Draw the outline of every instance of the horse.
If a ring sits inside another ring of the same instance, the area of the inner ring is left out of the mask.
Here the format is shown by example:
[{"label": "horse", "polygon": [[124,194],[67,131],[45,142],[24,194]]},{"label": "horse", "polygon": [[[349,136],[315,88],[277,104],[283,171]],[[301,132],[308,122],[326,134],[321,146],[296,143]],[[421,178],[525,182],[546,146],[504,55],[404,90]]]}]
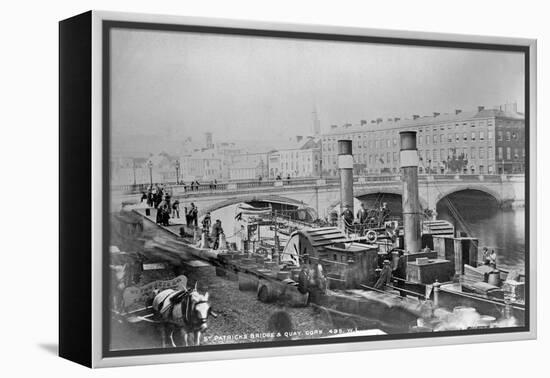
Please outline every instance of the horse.
[{"label": "horse", "polygon": [[166,347],[166,334],[167,328],[170,328],[170,339],[173,347],[177,347],[172,336],[175,329],[179,328],[186,346],[190,346],[188,334],[193,334],[193,345],[199,346],[201,334],[207,330],[207,319],[209,316],[218,317],[212,310],[209,300],[209,293],[201,294],[197,291],[195,284],[195,288],[191,290],[185,289],[177,291],[172,289],[168,289],[158,292],[154,297],[152,306],[155,313],[160,320],[162,327],[161,331],[162,347]]}]

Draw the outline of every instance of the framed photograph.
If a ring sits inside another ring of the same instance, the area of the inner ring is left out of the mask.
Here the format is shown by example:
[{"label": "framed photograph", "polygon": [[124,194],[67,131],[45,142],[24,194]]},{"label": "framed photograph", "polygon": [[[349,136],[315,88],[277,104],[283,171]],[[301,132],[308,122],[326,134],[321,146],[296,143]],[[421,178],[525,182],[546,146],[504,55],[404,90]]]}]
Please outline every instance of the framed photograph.
[{"label": "framed photograph", "polygon": [[60,22],[60,356],[91,367],[111,366],[527,339],[536,338],[536,150],[536,40],[271,23],[91,11]]}]

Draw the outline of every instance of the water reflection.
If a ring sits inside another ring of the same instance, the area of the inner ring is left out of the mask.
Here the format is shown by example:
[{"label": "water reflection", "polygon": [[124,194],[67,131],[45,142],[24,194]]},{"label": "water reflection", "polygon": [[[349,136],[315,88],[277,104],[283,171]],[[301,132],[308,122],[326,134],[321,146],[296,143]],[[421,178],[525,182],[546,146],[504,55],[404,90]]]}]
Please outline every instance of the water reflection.
[{"label": "water reflection", "polygon": [[461,231],[479,239],[479,245],[494,249],[497,253],[497,264],[503,268],[525,270],[525,209],[501,209],[493,198],[481,192],[473,191],[466,191],[453,194],[439,203],[437,209],[439,219],[447,220],[453,223],[457,231]]}]

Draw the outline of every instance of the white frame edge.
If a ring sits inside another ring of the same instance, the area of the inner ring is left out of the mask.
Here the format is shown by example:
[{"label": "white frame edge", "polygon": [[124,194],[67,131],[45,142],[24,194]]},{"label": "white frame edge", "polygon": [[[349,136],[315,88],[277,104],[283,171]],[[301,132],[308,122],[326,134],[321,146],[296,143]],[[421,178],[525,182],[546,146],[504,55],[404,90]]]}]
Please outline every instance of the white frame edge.
[{"label": "white frame edge", "polygon": [[[107,367],[214,360],[343,352],[404,348],[536,339],[537,319],[536,293],[537,215],[536,207],[537,177],[536,161],[537,89],[536,85],[537,71],[537,45],[535,39],[515,38],[406,31],[316,25],[261,22],[223,19],[115,12],[93,11],[92,18],[92,242],[92,367]],[[347,342],[336,344],[326,344],[199,352],[158,354],[118,357],[103,357],[102,352],[102,222],[102,44],[102,24],[104,20],[192,25],[252,29],[381,37],[401,38],[461,42],[520,45],[529,47],[530,55],[530,134],[529,149],[530,187],[529,197],[530,225],[530,310],[530,331],[496,334],[390,340],[365,342]]]}]

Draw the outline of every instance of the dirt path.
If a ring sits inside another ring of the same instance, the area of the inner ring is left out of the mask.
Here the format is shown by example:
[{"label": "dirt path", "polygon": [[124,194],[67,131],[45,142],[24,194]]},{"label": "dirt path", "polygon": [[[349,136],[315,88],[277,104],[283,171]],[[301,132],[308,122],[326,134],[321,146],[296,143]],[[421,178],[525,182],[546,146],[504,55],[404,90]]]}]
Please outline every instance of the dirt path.
[{"label": "dirt path", "polygon": [[[214,267],[209,266],[191,270],[189,269],[180,272],[188,276],[190,287],[197,281],[198,291],[202,293],[208,291],[214,311],[218,314],[218,318],[210,318],[208,322],[208,328],[202,340],[202,345],[260,342],[266,342],[274,340],[285,340],[314,338],[331,335],[335,330],[335,326],[318,311],[310,306],[299,308],[288,307],[277,303],[263,303],[258,300],[255,292],[239,290],[237,281],[232,281],[226,278],[216,276]],[[111,322],[112,350],[127,349],[156,348],[161,347],[159,329],[153,324],[148,323],[130,324],[115,319]],[[179,343],[179,335],[175,335],[176,343]]]}]

